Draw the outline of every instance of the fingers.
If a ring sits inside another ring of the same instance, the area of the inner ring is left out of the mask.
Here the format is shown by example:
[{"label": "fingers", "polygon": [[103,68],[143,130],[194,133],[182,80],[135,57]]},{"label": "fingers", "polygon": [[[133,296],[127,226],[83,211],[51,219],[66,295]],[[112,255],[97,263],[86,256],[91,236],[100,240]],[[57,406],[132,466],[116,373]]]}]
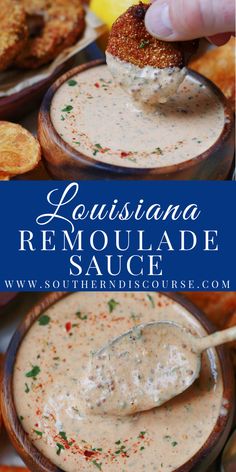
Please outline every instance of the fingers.
[{"label": "fingers", "polygon": [[146,13],[145,23],[148,30],[152,35],[161,39],[169,41],[175,41],[188,40],[208,36],[213,36],[222,33],[231,32],[235,30],[235,4],[234,0],[229,0],[225,1],[219,0],[155,0]]},{"label": "fingers", "polygon": [[227,43],[231,37],[233,35],[230,33],[220,33],[222,34],[213,35],[215,36],[210,36],[207,38],[209,41],[217,46],[221,46]]}]

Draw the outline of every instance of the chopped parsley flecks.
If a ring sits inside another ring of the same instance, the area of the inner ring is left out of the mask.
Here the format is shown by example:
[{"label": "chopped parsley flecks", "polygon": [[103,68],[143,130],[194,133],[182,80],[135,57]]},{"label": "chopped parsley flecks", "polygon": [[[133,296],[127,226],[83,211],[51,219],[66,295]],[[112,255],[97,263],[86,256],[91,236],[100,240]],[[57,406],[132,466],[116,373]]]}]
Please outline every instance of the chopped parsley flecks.
[{"label": "chopped parsley flecks", "polygon": [[141,439],[143,439],[146,433],[146,431],[141,431],[139,434],[138,438]]},{"label": "chopped parsley flecks", "polygon": [[106,80],[103,78],[98,79],[101,81],[99,82],[102,82],[106,87],[107,85],[112,83],[112,80]]},{"label": "chopped parsley flecks", "polygon": [[103,154],[109,151],[109,148],[104,147],[100,146],[102,145],[98,143],[94,145],[93,155],[96,156],[98,152],[101,152]]},{"label": "chopped parsley flecks", "polygon": [[48,315],[43,315],[39,318],[38,322],[40,326],[45,326],[49,324],[51,319],[50,318]]},{"label": "chopped parsley flecks", "polygon": [[77,81],[73,79],[69,79],[71,80],[67,80],[69,81],[67,82],[69,86],[73,86],[72,87],[76,85],[77,85]]},{"label": "chopped parsley flecks", "polygon": [[21,415],[19,418],[20,421],[23,421],[24,419],[23,415],[22,417]]},{"label": "chopped parsley flecks", "polygon": [[101,145],[98,143],[99,144],[95,144],[95,148],[96,148],[93,153],[93,155],[96,155],[99,151],[103,149]]},{"label": "chopped parsley flecks", "polygon": [[39,436],[40,437],[42,437],[43,433],[43,432],[37,430],[33,430],[35,434]]},{"label": "chopped parsley flecks", "polygon": [[60,452],[66,448],[62,445],[63,444],[58,443],[56,443],[57,448],[57,452],[56,452],[58,456],[62,453]]},{"label": "chopped parsley flecks", "polygon": [[127,454],[127,450],[125,445],[121,445],[115,452],[116,455],[123,454],[127,455],[125,454]]},{"label": "chopped parsley flecks", "polygon": [[162,438],[165,440],[169,442],[170,442],[172,447],[176,447],[178,444],[178,442],[174,440],[173,439],[170,435],[166,435]]},{"label": "chopped parsley flecks", "polygon": [[157,147],[154,152],[155,154],[159,155],[163,155],[163,150],[159,147]]},{"label": "chopped parsley flecks", "polygon": [[[65,118],[62,114],[61,117],[61,121],[65,121]],[[61,134],[61,136],[62,136],[62,135]]]},{"label": "chopped parsley flecks", "polygon": [[119,304],[119,302],[117,302],[113,299],[110,299],[108,302],[109,312],[112,313]]},{"label": "chopped parsley flecks", "polygon": [[33,366],[31,371],[27,372],[25,375],[26,377],[31,378],[36,378],[37,376],[40,372],[41,371],[39,366]]},{"label": "chopped parsley flecks", "polygon": [[29,393],[30,391],[29,387],[27,383],[25,383],[25,393]]},{"label": "chopped parsley flecks", "polygon": [[76,314],[77,317],[81,320],[87,320],[88,316],[87,318],[87,315],[83,315],[79,310]]},{"label": "chopped parsley flecks", "polygon": [[60,111],[64,112],[69,113],[73,110],[73,106],[71,105],[67,105]]},{"label": "chopped parsley flecks", "polygon": [[150,44],[150,40],[148,40],[142,39],[139,45],[139,48],[142,49],[143,49]]},{"label": "chopped parsley flecks", "polygon": [[132,162],[137,163],[137,159],[134,157],[130,157],[126,160],[128,160]]},{"label": "chopped parsley flecks", "polygon": [[152,306],[152,308],[155,308],[155,304],[154,300],[152,296],[148,294],[147,296]]},{"label": "chopped parsley flecks", "polygon": [[63,439],[66,441],[68,441],[66,433],[64,431],[60,431],[59,434],[62,438]]},{"label": "chopped parsley flecks", "polygon": [[93,459],[92,464],[98,468],[100,470],[102,470],[102,463],[98,463],[95,459],[94,461]]}]

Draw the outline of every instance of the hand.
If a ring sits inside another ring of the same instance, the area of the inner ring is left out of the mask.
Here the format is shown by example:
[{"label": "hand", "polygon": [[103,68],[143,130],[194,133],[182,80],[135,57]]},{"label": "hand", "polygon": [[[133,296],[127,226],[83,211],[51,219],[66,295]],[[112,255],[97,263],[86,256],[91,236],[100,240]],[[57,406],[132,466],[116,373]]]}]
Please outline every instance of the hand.
[{"label": "hand", "polygon": [[145,22],[148,32],[154,36],[160,39],[168,41],[178,41],[194,39],[207,36],[209,40],[217,45],[225,44],[228,41],[235,30],[235,0],[154,0],[146,15]]}]

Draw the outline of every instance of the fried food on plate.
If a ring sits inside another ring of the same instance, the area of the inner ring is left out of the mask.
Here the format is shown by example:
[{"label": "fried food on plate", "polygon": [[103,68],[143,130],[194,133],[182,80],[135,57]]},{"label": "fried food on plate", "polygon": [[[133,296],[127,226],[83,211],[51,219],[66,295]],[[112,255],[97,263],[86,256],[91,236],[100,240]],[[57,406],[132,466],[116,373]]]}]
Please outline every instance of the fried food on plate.
[{"label": "fried food on plate", "polygon": [[212,323],[214,323],[218,328],[223,329],[227,324],[232,315],[236,310],[236,292],[185,292],[184,295],[188,298],[199,308],[205,313]]},{"label": "fried food on plate", "polygon": [[[218,329],[226,329],[231,327],[236,326],[236,292],[187,292],[183,294],[189,299],[204,312],[210,321],[216,325]],[[236,368],[236,342],[230,344],[231,348],[232,359]]]},{"label": "fried food on plate", "polygon": [[8,181],[9,179],[9,175],[2,173],[0,173],[0,181]]},{"label": "fried food on plate", "polygon": [[26,23],[26,15],[22,4],[16,0],[1,0],[0,3],[0,71],[4,70],[11,65],[17,55],[24,46],[26,42],[28,34],[28,29]]},{"label": "fried food on plate", "polygon": [[108,45],[106,53],[108,66],[115,80],[136,99],[141,96],[144,102],[164,102],[167,98],[175,93],[182,82],[186,74],[186,66],[191,56],[196,52],[198,45],[198,41],[176,42],[165,42],[157,39],[150,35],[145,26],[145,16],[150,4],[140,3],[131,7],[116,20],[110,33]]},{"label": "fried food on plate", "polygon": [[207,52],[202,56],[196,60],[191,61],[190,65],[191,69],[195,70],[208,78],[214,82],[222,91],[226,97],[230,101],[233,111],[235,110],[235,49],[236,39],[232,37],[229,42],[223,46],[216,48],[212,49]]},{"label": "fried food on plate", "polygon": [[83,6],[81,0],[22,0],[30,26],[30,20],[40,19],[42,23],[39,27],[39,31],[35,35],[31,34],[26,46],[18,56],[16,60],[16,65],[21,68],[35,69],[51,61],[66,48],[73,45],[81,35],[85,26],[85,16]]},{"label": "fried food on plate", "polygon": [[22,174],[31,170],[36,167],[41,157],[41,150],[38,141],[25,129],[18,124],[2,121],[0,121],[0,174],[11,176]]}]

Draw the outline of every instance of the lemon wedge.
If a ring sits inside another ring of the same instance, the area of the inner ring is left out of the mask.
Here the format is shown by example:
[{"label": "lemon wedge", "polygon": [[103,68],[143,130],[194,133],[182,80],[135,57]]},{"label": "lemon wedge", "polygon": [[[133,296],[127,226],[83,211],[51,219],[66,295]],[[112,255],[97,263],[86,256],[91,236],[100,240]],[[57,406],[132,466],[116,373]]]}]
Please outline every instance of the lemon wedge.
[{"label": "lemon wedge", "polygon": [[[138,1],[132,0],[92,0],[90,7],[93,12],[111,29],[112,25],[117,18],[131,6],[138,3]],[[143,3],[149,3],[149,0],[143,0]]]}]

